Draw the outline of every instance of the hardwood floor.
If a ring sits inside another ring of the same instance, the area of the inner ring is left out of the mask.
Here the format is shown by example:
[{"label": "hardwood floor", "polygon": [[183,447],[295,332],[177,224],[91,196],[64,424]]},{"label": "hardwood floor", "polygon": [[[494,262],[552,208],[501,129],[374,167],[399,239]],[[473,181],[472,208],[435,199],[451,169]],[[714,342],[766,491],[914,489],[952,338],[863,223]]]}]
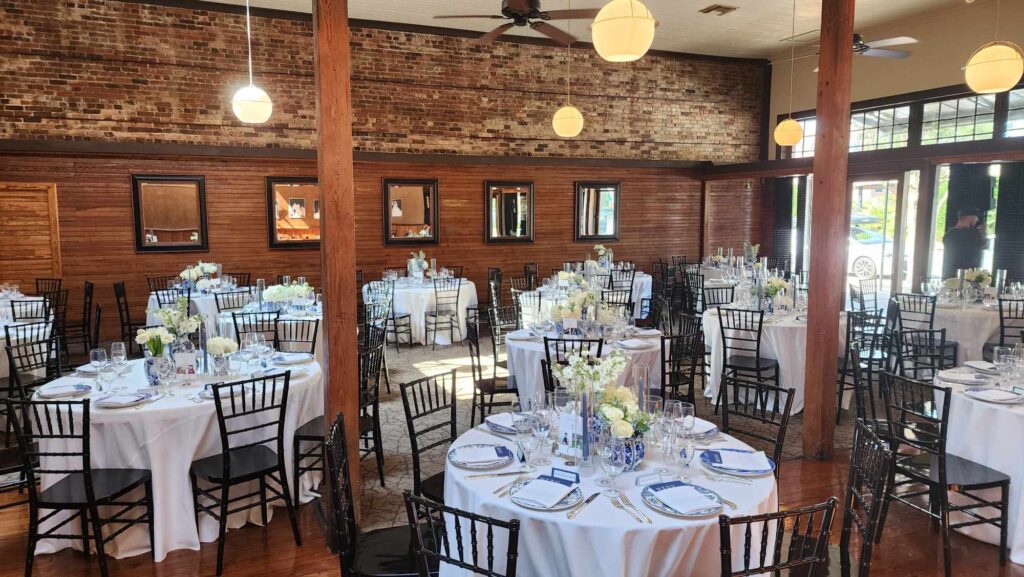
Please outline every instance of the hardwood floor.
[{"label": "hardwood floor", "polygon": [[[297,577],[338,575],[338,562],[325,547],[312,505],[305,505],[299,510],[304,546],[294,547],[286,517],[278,514],[266,529],[252,525],[228,533],[224,574],[235,577],[288,575]],[[875,549],[874,577],[910,577],[942,575],[941,539],[930,528],[923,516],[896,504],[891,511],[882,544]],[[846,479],[846,452],[840,452],[835,461],[822,463],[800,460],[784,462],[779,496],[785,508],[822,501],[831,495],[841,495]],[[148,556],[111,561],[111,576],[153,577],[172,577],[214,574],[216,547],[211,542],[198,551],[174,551],[162,563],[153,564]],[[995,547],[955,534],[952,541],[955,561],[954,574],[958,577],[1024,577],[1024,566],[1010,564],[1000,568]],[[26,518],[25,506],[0,511],[0,576],[22,575],[24,565]],[[62,577],[99,576],[99,570],[94,559],[87,559],[79,553],[66,550],[58,554],[37,556],[34,571],[36,577]],[[833,536],[838,540],[838,529]]]}]

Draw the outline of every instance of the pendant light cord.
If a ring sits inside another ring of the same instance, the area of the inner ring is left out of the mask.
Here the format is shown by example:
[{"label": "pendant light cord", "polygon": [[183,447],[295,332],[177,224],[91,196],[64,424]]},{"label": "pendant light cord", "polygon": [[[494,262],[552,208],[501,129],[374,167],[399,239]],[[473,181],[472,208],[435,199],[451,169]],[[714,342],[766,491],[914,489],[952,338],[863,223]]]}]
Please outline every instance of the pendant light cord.
[{"label": "pendant light cord", "polygon": [[796,9],[796,0],[793,0],[792,19],[791,36],[790,40],[791,46],[791,57],[790,61],[791,67],[790,75],[789,114],[789,118],[792,118],[793,99],[793,91],[795,72],[795,37]]},{"label": "pendant light cord", "polygon": [[[571,45],[571,39],[567,44],[567,75],[566,79],[567,91],[566,106],[570,105],[571,95],[571,60],[572,62]],[[571,35],[571,18],[566,21],[566,32]],[[568,0],[567,10],[571,11],[571,0]]]},{"label": "pendant light cord", "polygon": [[994,40],[998,42],[999,36],[1000,9],[1000,4],[1001,4],[1000,0],[996,0],[995,7],[995,36]]},{"label": "pendant light cord", "polygon": [[246,0],[246,29],[248,52],[248,65],[249,85],[253,86],[253,73],[252,58],[251,35],[250,9],[249,4],[249,0]]}]

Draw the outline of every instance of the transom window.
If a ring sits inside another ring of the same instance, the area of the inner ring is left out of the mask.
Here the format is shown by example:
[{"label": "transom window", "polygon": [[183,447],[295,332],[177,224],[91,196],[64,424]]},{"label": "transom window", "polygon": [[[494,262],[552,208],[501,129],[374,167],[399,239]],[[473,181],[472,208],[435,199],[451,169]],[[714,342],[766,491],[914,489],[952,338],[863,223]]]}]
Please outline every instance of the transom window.
[{"label": "transom window", "polygon": [[854,113],[851,116],[849,152],[854,152],[908,147],[909,134],[910,106],[905,106],[893,107]]},{"label": "transom window", "polygon": [[921,144],[926,145],[992,139],[994,130],[995,95],[978,95],[927,103],[924,103]]},{"label": "transom window", "polygon": [[803,130],[803,136],[800,142],[793,146],[790,154],[790,158],[796,158],[813,157],[814,155],[816,128],[816,118],[798,119],[797,120]]},{"label": "transom window", "polygon": [[1009,99],[1007,123],[1005,133],[1005,137],[1019,137],[1024,136],[1024,88],[1010,91]]}]

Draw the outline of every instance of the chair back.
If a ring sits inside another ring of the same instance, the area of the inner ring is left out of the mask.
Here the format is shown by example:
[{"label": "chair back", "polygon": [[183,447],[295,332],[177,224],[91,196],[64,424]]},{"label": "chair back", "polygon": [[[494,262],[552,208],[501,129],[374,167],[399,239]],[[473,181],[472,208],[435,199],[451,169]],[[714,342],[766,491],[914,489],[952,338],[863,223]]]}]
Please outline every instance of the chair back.
[{"label": "chair back", "polygon": [[60,291],[62,286],[62,278],[35,278],[35,285],[36,295],[40,295],[53,292]]},{"label": "chair back", "polygon": [[586,356],[592,359],[601,359],[604,339],[567,339],[551,338],[544,336],[544,342],[545,358],[550,366],[560,364],[564,365],[568,363],[568,356],[573,355]]},{"label": "chair back", "polygon": [[63,334],[66,327],[69,289],[61,289],[56,291],[46,293],[42,293],[43,298],[46,300],[49,312],[52,317],[55,329],[58,333]]},{"label": "chair back", "polygon": [[[838,501],[834,496],[824,503],[773,513],[740,517],[719,516],[721,548],[721,577],[739,577],[773,573],[780,576],[782,570],[789,570],[789,576],[796,570],[805,575],[815,575],[815,568],[828,562],[828,541],[835,509]],[[734,533],[743,536],[742,559],[742,569],[735,569],[732,540]]]},{"label": "chair back", "polygon": [[90,428],[90,403],[88,399],[80,401],[36,401],[24,399],[6,399],[7,417],[11,423],[17,439],[22,468],[31,502],[38,500],[38,485],[43,475],[54,475],[62,478],[71,475],[80,477],[89,502],[95,502],[91,471]]},{"label": "chair back", "polygon": [[772,457],[776,464],[775,477],[779,475],[782,453],[790,419],[795,389],[791,388],[787,389],[760,382],[734,377],[727,377],[723,375],[721,386],[722,433],[741,436],[765,442],[769,445]]},{"label": "chair back", "polygon": [[848,348],[845,373],[852,382],[854,394],[853,399],[854,407],[857,419],[869,423],[880,423],[884,421],[884,410],[876,404],[870,382],[865,382],[859,360],[862,350],[859,343],[853,342]]},{"label": "chair back", "polygon": [[251,291],[247,289],[235,290],[236,291],[214,293],[215,302],[218,312],[234,311],[241,310],[254,299]]},{"label": "chair back", "polygon": [[519,325],[524,327],[541,321],[541,293],[536,291],[526,291],[515,294],[519,321]]},{"label": "chair back", "polygon": [[1024,300],[999,298],[1000,323],[999,340],[999,346],[1013,346],[1022,342],[1022,334],[1024,334]]},{"label": "chair back", "polygon": [[160,289],[153,291],[159,308],[168,308],[177,306],[178,300],[182,298],[186,299],[188,303],[188,309],[191,309],[191,288],[179,289],[167,288],[169,289]]},{"label": "chair back", "polygon": [[724,365],[731,356],[745,356],[760,359],[760,352],[764,313],[763,311],[726,308],[718,308],[718,316],[720,325],[723,366],[723,375],[725,372]]},{"label": "chair back", "polygon": [[853,444],[850,456],[848,482],[844,499],[840,552],[843,574],[849,574],[850,558],[850,532],[855,529],[861,541],[861,549],[858,558],[858,577],[869,577],[872,549],[879,526],[887,476],[892,463],[893,455],[886,442],[880,439],[865,421],[858,419],[855,426]]},{"label": "chair back", "polygon": [[319,327],[319,319],[282,319],[278,318],[275,330],[277,337],[276,349],[283,352],[301,352],[315,354],[317,335]]},{"label": "chair back", "polygon": [[734,299],[734,292],[735,288],[731,286],[726,287],[703,288],[702,293],[704,310],[712,308],[717,308],[723,305],[727,305],[732,303]]},{"label": "chair back", "polygon": [[88,332],[91,326],[93,313],[92,306],[94,290],[94,283],[85,280],[83,287],[83,306],[81,320],[82,318],[82,326],[84,331]]},{"label": "chair back", "polygon": [[524,276],[522,277],[514,277],[510,277],[510,289],[513,295],[517,293],[532,290],[529,282],[529,278]]},{"label": "chair back", "polygon": [[151,276],[147,275],[147,283],[151,293],[160,290],[165,290],[171,288],[182,280],[178,275],[159,275]]},{"label": "chair back", "polygon": [[[9,376],[14,387],[10,388],[12,394],[24,398],[28,398],[32,391],[27,390],[28,386],[38,386],[61,375],[63,368],[60,343],[60,338],[55,332],[47,336],[41,336],[36,340],[24,340],[25,337],[17,337],[23,339],[15,342],[8,340],[5,349],[8,359]],[[38,376],[39,371],[45,373],[45,379]],[[33,323],[34,326],[49,323]]]},{"label": "chair back", "polygon": [[459,300],[460,292],[463,280],[461,277],[449,277],[445,278],[433,278],[433,284],[435,299],[435,305],[434,310],[437,314],[448,315],[457,315],[459,308]]},{"label": "chair back", "polygon": [[11,314],[12,321],[16,323],[26,321],[34,322],[39,321],[52,321],[51,317],[50,300],[46,298],[33,298],[31,299],[14,299],[10,300]]},{"label": "chair back", "polygon": [[493,305],[488,309],[489,323],[491,328],[492,344],[492,348],[496,363],[498,353],[500,349],[505,343],[507,333],[522,328],[519,321],[519,317],[518,308],[514,306],[507,306]]},{"label": "chair back", "polygon": [[[672,398],[694,403],[695,391],[695,380],[698,362],[701,362],[701,334],[695,331],[672,336],[661,336],[661,370],[662,396],[667,399]],[[683,393],[679,394],[682,387]]]},{"label": "chair back", "polygon": [[766,257],[767,261],[768,269],[773,270],[777,269],[785,272],[789,272],[789,259],[786,257],[782,257],[770,256]]},{"label": "chair back", "polygon": [[135,337],[130,335],[131,321],[130,312],[130,308],[127,300],[125,283],[121,281],[113,283],[115,299],[119,316],[119,321],[121,332],[121,340],[128,340]]},{"label": "chair back", "polygon": [[654,279],[659,279],[664,280],[667,270],[668,266],[666,262],[659,259],[651,262],[651,274]]},{"label": "chair back", "polygon": [[444,268],[446,268],[451,276],[455,278],[459,278],[463,277],[464,266],[458,265],[444,265]]},{"label": "chair back", "polygon": [[601,290],[601,302],[605,303],[625,305],[632,305],[631,296],[631,290]]},{"label": "chair back", "polygon": [[448,447],[457,437],[456,368],[449,372],[427,377],[399,385],[410,439],[413,463],[414,491],[417,495],[421,494],[421,454],[439,447]]},{"label": "chair back", "polygon": [[467,326],[466,342],[468,346],[470,353],[472,376],[474,383],[478,382],[484,379],[483,374],[483,367],[481,359],[479,336],[479,330],[478,325],[470,322]]},{"label": "chair back", "polygon": [[933,330],[901,330],[896,335],[898,352],[897,365],[901,375],[914,379],[933,379],[942,368],[945,344],[945,329]]},{"label": "chair back", "polygon": [[897,293],[895,300],[898,306],[900,330],[930,330],[934,328],[934,320],[936,297],[913,293]]},{"label": "chair back", "polygon": [[34,322],[15,324],[8,324],[4,325],[5,344],[10,345],[15,345],[24,342],[29,342],[44,341],[50,339],[53,333],[52,329],[53,327],[49,321],[38,321]]},{"label": "chair back", "polygon": [[325,437],[324,449],[329,480],[329,500],[330,510],[325,512],[324,517],[327,523],[328,544],[331,550],[338,553],[342,577],[349,577],[352,573],[352,566],[355,560],[356,544],[359,533],[356,516],[356,511],[352,491],[344,416],[338,412]]},{"label": "chair back", "polygon": [[240,286],[244,286],[246,287],[251,285],[251,272],[225,272],[220,273],[222,277],[230,277],[234,279],[235,285]]},{"label": "chair back", "polygon": [[629,291],[630,295],[629,300],[632,300],[632,294],[636,270],[631,268],[629,269],[615,269],[611,271],[611,289],[619,291],[624,290]]},{"label": "chair back", "polygon": [[603,274],[594,272],[590,274],[590,284],[603,290],[612,290],[612,278],[610,273],[605,273]]},{"label": "chair back", "polygon": [[693,270],[688,269],[683,277],[684,285],[686,293],[686,302],[689,312],[698,312],[703,310],[700,301],[703,295],[704,281],[704,275],[700,273],[699,267]]},{"label": "chair back", "polygon": [[[284,455],[284,425],[291,371],[244,380],[211,385],[213,391],[222,451],[225,456],[231,452],[270,444],[279,457]],[[231,459],[223,458],[223,479],[231,478],[230,470]]]},{"label": "chair back", "polygon": [[939,485],[945,486],[945,461],[947,432],[952,389],[934,385],[930,382],[916,380],[905,376],[884,372],[880,375],[883,383],[882,389],[891,439],[895,442],[938,458]]},{"label": "chair back", "polygon": [[856,311],[863,311],[867,310],[864,294],[860,286],[860,279],[855,282],[850,282],[848,286],[849,290],[849,296],[852,308]]},{"label": "chair back", "polygon": [[864,305],[864,310],[874,310],[878,308],[878,296],[880,281],[880,277],[875,276],[857,280],[858,289]]},{"label": "chair back", "polygon": [[86,329],[92,332],[90,334],[91,342],[90,340],[92,346],[98,346],[99,342],[101,324],[102,306],[98,304],[95,307],[95,311],[92,317],[92,326]]},{"label": "chair back", "polygon": [[[515,577],[517,568],[519,531],[520,525],[517,519],[505,521],[465,511],[434,502],[405,491],[404,496],[409,523],[413,534],[413,547],[420,576],[431,576],[430,568],[440,563],[454,566],[486,577]],[[504,563],[495,557],[496,541],[501,533],[506,533]]]},{"label": "chair back", "polygon": [[280,316],[280,311],[264,312],[232,312],[232,320],[235,330],[236,341],[241,346],[246,334],[254,333],[263,335],[267,344],[272,344],[276,348],[278,343],[277,322]]}]

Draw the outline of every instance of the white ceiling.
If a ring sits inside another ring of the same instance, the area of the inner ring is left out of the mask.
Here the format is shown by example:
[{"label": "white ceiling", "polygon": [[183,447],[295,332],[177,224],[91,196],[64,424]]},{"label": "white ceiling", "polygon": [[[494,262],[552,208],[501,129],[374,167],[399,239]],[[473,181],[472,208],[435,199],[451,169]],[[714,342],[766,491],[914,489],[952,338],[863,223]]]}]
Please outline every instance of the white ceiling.
[{"label": "white ceiling", "polygon": [[[791,35],[793,0],[647,0],[646,4],[660,23],[653,46],[661,50],[740,57],[767,58],[779,52],[781,40]],[[457,14],[499,14],[501,0],[349,0],[350,18],[485,31],[498,25],[502,21],[481,19],[435,20],[434,15]],[[857,0],[856,29],[860,31],[933,14],[938,11],[964,7],[964,0]],[[796,30],[798,35],[819,28],[821,0],[797,0]],[[251,0],[251,6],[307,13],[311,11],[311,0]],[[582,40],[589,41],[588,20],[552,22],[564,29],[571,25],[571,31]],[[713,4],[736,6],[737,10],[724,16],[700,14],[698,10]],[[574,0],[572,8],[599,8],[608,0]],[[569,0],[541,0],[544,9],[565,9]],[[528,28],[516,27],[509,32],[516,35],[541,36]],[[203,0],[209,2],[244,5],[245,0]]]}]

